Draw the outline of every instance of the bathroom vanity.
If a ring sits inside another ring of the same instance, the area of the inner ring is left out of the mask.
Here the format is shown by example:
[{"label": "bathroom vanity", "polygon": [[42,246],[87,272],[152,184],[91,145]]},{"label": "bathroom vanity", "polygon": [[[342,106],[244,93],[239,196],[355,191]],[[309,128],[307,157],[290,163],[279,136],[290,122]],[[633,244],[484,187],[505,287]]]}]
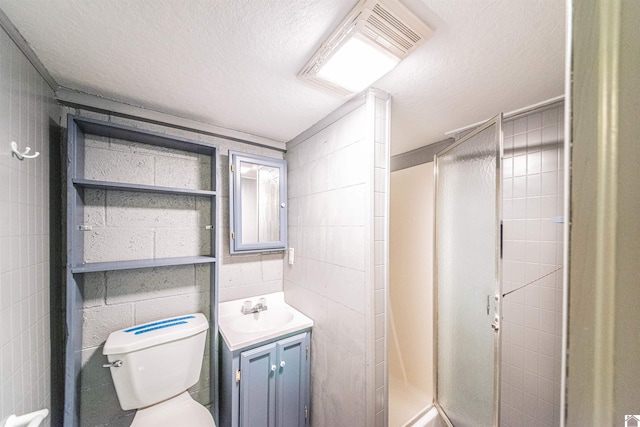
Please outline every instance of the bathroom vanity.
[{"label": "bathroom vanity", "polygon": [[310,336],[314,321],[285,303],[283,292],[251,298],[222,303],[219,308],[220,344],[220,384],[219,427],[245,427],[250,426],[287,427],[306,426],[309,422],[309,384],[311,355],[310,350]]}]

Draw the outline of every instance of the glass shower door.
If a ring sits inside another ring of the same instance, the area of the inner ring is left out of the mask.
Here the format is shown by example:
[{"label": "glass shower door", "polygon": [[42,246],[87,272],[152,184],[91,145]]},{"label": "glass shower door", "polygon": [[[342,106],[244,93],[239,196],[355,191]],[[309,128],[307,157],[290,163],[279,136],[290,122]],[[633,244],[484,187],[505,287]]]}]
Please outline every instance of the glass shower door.
[{"label": "glass shower door", "polygon": [[500,163],[502,149],[501,114],[439,154],[435,158],[436,190],[435,251],[435,277],[437,325],[435,329],[437,354],[436,384],[436,402],[455,427],[475,426],[497,426],[499,409],[499,342],[500,288]]}]

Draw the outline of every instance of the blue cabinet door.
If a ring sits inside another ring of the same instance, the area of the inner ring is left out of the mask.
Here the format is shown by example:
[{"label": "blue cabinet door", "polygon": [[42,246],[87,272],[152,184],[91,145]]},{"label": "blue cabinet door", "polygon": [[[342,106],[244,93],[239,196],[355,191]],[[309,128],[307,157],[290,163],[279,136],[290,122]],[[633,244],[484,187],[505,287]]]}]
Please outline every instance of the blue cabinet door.
[{"label": "blue cabinet door", "polygon": [[[241,378],[239,384],[239,427],[305,427],[309,424],[310,333],[303,333],[239,353]],[[235,422],[228,419],[233,427]],[[220,420],[227,420],[224,416]]]},{"label": "blue cabinet door", "polygon": [[276,361],[276,342],[258,348],[241,353],[240,358],[241,377],[240,386],[240,427],[275,427],[275,379],[278,368]]},{"label": "blue cabinet door", "polygon": [[308,417],[309,373],[309,334],[302,334],[277,342],[278,375],[276,377],[276,427],[301,427],[307,425]]}]

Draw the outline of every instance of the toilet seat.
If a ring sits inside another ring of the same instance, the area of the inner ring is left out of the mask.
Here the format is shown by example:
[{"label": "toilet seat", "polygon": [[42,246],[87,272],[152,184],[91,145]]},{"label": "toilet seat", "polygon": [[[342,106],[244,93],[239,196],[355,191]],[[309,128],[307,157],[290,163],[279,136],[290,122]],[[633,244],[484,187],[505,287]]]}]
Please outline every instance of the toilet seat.
[{"label": "toilet seat", "polygon": [[215,427],[215,423],[211,414],[204,406],[194,400],[186,390],[177,396],[157,404],[138,410],[130,427],[174,427],[178,426],[201,427]]}]

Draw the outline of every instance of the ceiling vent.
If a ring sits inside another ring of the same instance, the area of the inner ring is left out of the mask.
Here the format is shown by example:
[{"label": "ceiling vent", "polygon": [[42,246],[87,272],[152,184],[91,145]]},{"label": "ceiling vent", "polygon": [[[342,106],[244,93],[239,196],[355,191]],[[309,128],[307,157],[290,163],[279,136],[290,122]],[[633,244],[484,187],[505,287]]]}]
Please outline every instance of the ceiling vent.
[{"label": "ceiling vent", "polygon": [[[397,0],[361,0],[313,56],[298,75],[301,80],[330,91],[335,94],[346,97],[354,95],[364,89],[384,75],[431,36],[433,32],[429,27]],[[350,73],[352,73],[343,84],[341,75]],[[341,66],[337,63],[343,59],[348,62]],[[361,59],[359,48],[365,48]],[[379,72],[375,72],[374,68],[380,68]],[[341,49],[348,53],[340,53]],[[373,63],[367,63],[370,58]]]}]

